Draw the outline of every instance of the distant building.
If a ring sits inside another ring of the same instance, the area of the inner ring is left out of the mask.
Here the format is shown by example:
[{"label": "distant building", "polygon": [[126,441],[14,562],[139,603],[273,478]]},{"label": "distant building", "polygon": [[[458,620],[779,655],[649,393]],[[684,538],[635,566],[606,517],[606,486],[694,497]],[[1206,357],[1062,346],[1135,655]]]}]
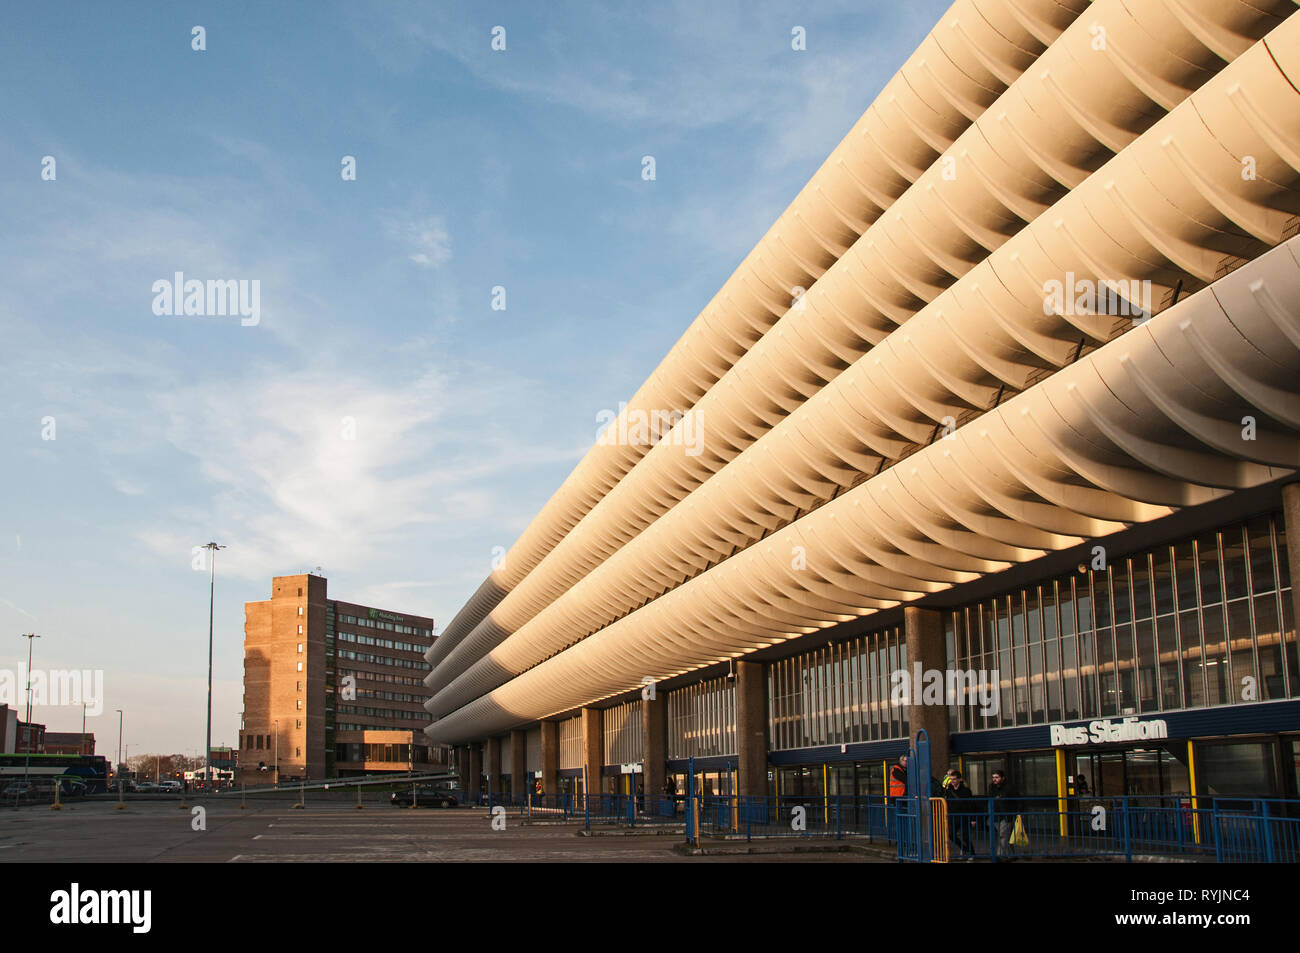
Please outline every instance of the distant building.
[{"label": "distant building", "polygon": [[15,752],[37,754],[46,753],[45,742],[46,728],[44,724],[24,722],[20,720],[17,724],[17,741]]},{"label": "distant building", "polygon": [[15,753],[17,745],[17,732],[18,718],[17,711],[6,704],[0,704],[0,754]]},{"label": "distant building", "polygon": [[326,578],[310,574],[273,577],[271,600],[246,603],[244,705],[239,757],[241,781],[266,783],[278,772],[279,780],[313,779],[374,772],[419,770],[446,763],[446,749],[429,743],[420,729],[427,720],[424,703],[430,695],[423,682],[430,668],[423,655],[434,642],[433,619],[328,599]]},{"label": "distant building", "polygon": [[95,737],[93,733],[71,732],[46,732],[44,736],[44,751],[48,754],[74,754],[93,755],[95,751]]},{"label": "distant building", "polygon": [[227,746],[210,748],[208,762],[215,771],[233,771],[237,769],[238,763],[238,750]]}]

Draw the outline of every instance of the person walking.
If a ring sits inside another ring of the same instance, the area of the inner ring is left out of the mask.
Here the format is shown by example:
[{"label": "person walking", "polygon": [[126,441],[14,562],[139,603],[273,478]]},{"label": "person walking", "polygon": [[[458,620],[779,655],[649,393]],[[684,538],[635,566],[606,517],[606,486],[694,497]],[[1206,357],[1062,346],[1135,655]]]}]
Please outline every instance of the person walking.
[{"label": "person walking", "polygon": [[[1011,839],[1019,805],[1006,772],[1000,770],[993,773],[989,790],[989,797],[993,800],[994,822],[996,830],[996,839],[993,852],[996,858],[1011,859]],[[991,839],[994,832],[990,832]]]},{"label": "person walking", "polygon": [[943,796],[947,809],[950,841],[960,849],[962,858],[974,856],[974,849],[970,838],[971,823],[970,808],[971,790],[960,771],[951,768],[942,783]]}]

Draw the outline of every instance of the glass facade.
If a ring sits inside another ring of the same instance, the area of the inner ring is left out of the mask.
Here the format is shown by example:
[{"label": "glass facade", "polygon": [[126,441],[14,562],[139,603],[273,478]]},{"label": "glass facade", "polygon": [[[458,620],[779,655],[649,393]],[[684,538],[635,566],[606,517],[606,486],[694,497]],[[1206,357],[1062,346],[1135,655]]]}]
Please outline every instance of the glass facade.
[{"label": "glass facade", "polygon": [[583,768],[583,759],[581,729],[581,717],[574,717],[558,723],[557,728],[558,741],[559,767],[562,770]]},{"label": "glass facade", "polygon": [[891,704],[891,672],[907,668],[902,627],[894,627],[769,664],[767,681],[770,743],[773,751],[907,737],[908,732],[907,707]]},{"label": "glass facade", "polygon": [[668,692],[668,759],[729,755],[736,753],[736,694],[734,681],[722,677]]},{"label": "glass facade", "polygon": [[604,710],[603,717],[604,764],[630,764],[642,761],[642,702],[638,699]]},{"label": "glass facade", "polygon": [[1017,590],[944,615],[948,660],[952,669],[998,671],[998,703],[986,706],[970,695],[950,709],[952,731],[966,731],[1231,704],[1300,696],[1300,678],[1285,539],[1280,512],[1202,534],[1193,539],[1111,559],[1104,565]]},{"label": "glass facade", "polygon": [[782,798],[803,799],[841,796],[848,797],[882,796],[886,793],[885,780],[888,764],[883,760],[848,762],[832,764],[814,764],[780,768],[775,771],[776,794]]}]

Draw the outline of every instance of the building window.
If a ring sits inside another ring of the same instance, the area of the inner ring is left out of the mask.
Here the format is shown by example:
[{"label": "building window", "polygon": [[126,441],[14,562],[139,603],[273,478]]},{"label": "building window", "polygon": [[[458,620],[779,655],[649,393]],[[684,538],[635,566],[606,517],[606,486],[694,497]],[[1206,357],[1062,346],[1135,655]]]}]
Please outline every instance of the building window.
[{"label": "building window", "polygon": [[909,737],[907,707],[894,702],[892,673],[904,667],[905,647],[902,628],[896,626],[775,662],[768,667],[767,680],[769,729],[773,750],[787,750],[833,744],[844,744]]},{"label": "building window", "polygon": [[297,628],[298,634],[302,634],[303,632],[303,627],[300,623]]},{"label": "building window", "polygon": [[300,616],[304,615],[304,607],[300,606],[298,608],[298,615]]},{"label": "building window", "polygon": [[736,754],[736,694],[734,681],[724,678],[717,678],[670,692],[668,696],[668,737],[669,758]]},{"label": "building window", "polygon": [[301,757],[301,748],[296,746],[295,751],[295,757]]},{"label": "building window", "polygon": [[[1114,557],[1106,568],[1071,574],[954,611],[944,619],[949,658],[957,670],[997,670],[1002,704],[988,712],[970,696],[958,705],[949,723],[958,731],[1148,713],[1300,696],[1300,674],[1282,513],[1273,513],[1134,554]],[[1243,685],[1255,686],[1254,698],[1246,697]]]},{"label": "building window", "polygon": [[297,593],[297,594],[300,598],[303,594],[303,589],[299,586]]},{"label": "building window", "polygon": [[[603,726],[604,764],[618,764],[638,762],[643,759],[642,730],[642,701],[638,699],[618,705],[604,711],[602,716]],[[418,701],[423,700],[410,695],[409,700]]]},{"label": "building window", "polygon": [[[297,643],[297,653],[302,654],[304,650],[304,643]],[[301,632],[301,627],[299,627],[299,628]]]},{"label": "building window", "polygon": [[297,663],[297,671],[302,673],[303,669],[303,664],[301,661]]},{"label": "building window", "polygon": [[302,709],[303,707],[303,703],[302,699],[298,699],[296,703],[297,710],[298,709]]},{"label": "building window", "polygon": [[301,719],[297,719],[296,722],[296,726],[297,730],[302,728],[302,723]]}]

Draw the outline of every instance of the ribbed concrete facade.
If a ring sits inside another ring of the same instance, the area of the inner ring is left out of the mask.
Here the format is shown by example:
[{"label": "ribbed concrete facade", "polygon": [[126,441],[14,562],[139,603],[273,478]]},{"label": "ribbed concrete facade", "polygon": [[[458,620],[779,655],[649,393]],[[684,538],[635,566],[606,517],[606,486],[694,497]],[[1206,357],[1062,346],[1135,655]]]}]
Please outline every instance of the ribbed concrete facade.
[{"label": "ribbed concrete facade", "polygon": [[[954,5],[681,339],[431,649],[430,738],[459,745],[643,695],[647,684],[679,683],[728,661],[817,637],[904,606],[955,605],[986,578],[1218,501],[1263,500],[1300,467],[1300,159],[1300,21],[1290,0],[1153,0],[1147,4],[971,0]],[[658,440],[618,439],[658,412],[674,412],[675,430]]]}]

